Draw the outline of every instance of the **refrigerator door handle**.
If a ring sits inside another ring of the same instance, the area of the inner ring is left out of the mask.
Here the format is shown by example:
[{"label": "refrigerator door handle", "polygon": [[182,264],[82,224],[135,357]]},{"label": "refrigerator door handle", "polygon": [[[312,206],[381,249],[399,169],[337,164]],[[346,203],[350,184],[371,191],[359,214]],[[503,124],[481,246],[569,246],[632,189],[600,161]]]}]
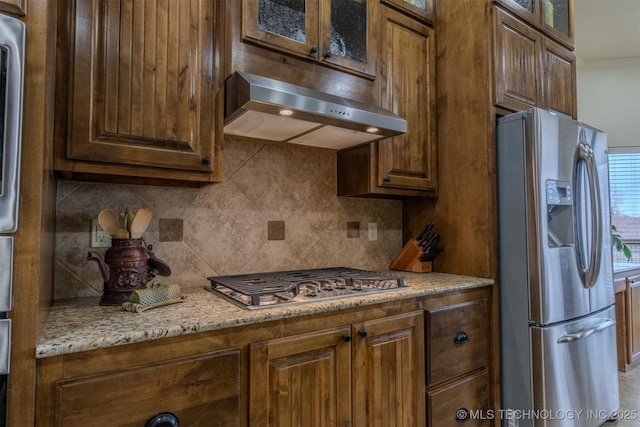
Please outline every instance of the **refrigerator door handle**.
[{"label": "refrigerator door handle", "polygon": [[600,332],[608,328],[616,325],[616,321],[612,319],[608,319],[593,327],[576,333],[571,334],[567,334],[561,337],[556,341],[559,343],[567,343],[574,342],[587,337],[595,333]]},{"label": "refrigerator door handle", "polygon": [[[574,165],[573,182],[574,189],[576,189],[576,205],[574,223],[576,238],[576,257],[584,286],[588,288],[593,287],[597,281],[599,274],[602,252],[602,226],[600,193],[599,180],[594,152],[591,146],[586,141],[581,141],[577,146]],[[585,169],[588,182],[591,217],[591,231],[593,239],[590,249],[589,258],[589,263],[585,265],[582,245],[586,244],[584,236],[582,236],[582,228],[579,220],[583,218],[581,198],[583,197],[583,188],[579,183],[581,180],[579,164],[584,162]]]}]

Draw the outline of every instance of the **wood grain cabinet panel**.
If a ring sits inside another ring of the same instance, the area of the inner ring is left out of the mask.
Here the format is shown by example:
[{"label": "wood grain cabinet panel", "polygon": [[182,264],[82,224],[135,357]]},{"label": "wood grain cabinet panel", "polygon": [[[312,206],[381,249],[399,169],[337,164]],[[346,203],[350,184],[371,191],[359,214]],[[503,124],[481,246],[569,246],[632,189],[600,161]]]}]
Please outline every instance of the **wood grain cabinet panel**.
[{"label": "wood grain cabinet panel", "polygon": [[495,8],[495,36],[494,67],[495,76],[494,93],[496,105],[515,111],[521,111],[536,106],[555,111],[575,118],[577,114],[576,81],[576,58],[574,52],[568,48],[551,40],[535,29],[499,8]]},{"label": "wood grain cabinet panel", "polygon": [[250,401],[250,425],[271,426],[294,426],[349,425],[351,414],[351,346],[349,341],[342,338],[351,334],[351,328],[347,326],[318,332],[255,343],[250,346],[250,376],[251,380]]},{"label": "wood grain cabinet panel", "polygon": [[436,196],[438,187],[435,76],[435,33],[433,29],[389,7],[381,7],[380,45],[380,98],[382,107],[406,119],[408,127],[407,133],[370,144],[340,151],[337,159],[338,177],[338,196]]},{"label": "wood grain cabinet panel", "polygon": [[573,48],[574,44],[574,0],[492,0],[501,5],[520,18],[529,23],[538,30],[553,38],[566,47]]},{"label": "wood grain cabinet panel", "polygon": [[428,369],[427,376],[429,385],[437,384],[448,379],[488,365],[489,359],[489,323],[488,302],[485,298],[453,305],[427,310],[426,327],[426,340],[429,344],[427,357],[428,363]]},{"label": "wood grain cabinet panel", "polygon": [[[490,350],[492,332],[490,312],[491,296],[489,291],[483,291],[472,296],[452,301],[447,304],[428,308],[425,313],[425,342],[427,342],[426,377],[427,413],[430,427],[455,425],[461,421],[462,425],[481,426],[490,426],[491,392],[491,369]],[[461,416],[460,409],[466,410],[469,417]]]},{"label": "wood grain cabinet panel", "polygon": [[540,103],[541,97],[539,90],[542,73],[540,66],[540,60],[542,37],[539,33],[517,19],[496,8],[495,61],[495,96],[496,104],[516,111],[525,110]]},{"label": "wood grain cabinet panel", "polygon": [[424,369],[423,314],[418,311],[300,335],[275,339],[252,344],[250,351],[250,425],[271,426],[318,426],[323,425],[354,426],[377,425],[404,427],[425,425],[424,404]]},{"label": "wood grain cabinet panel", "polygon": [[141,426],[159,412],[170,412],[176,415],[181,425],[189,426],[226,427],[240,425],[241,376],[241,355],[240,350],[206,354],[191,358],[181,359],[157,365],[61,381],[56,385],[57,401],[56,426],[72,427],[101,426]]},{"label": "wood grain cabinet panel", "polygon": [[24,16],[26,13],[27,4],[27,0],[0,0],[0,11],[2,11]]},{"label": "wood grain cabinet panel", "polygon": [[59,27],[69,27],[62,32],[62,44],[68,44],[61,60],[68,56],[70,64],[59,66],[58,77],[68,83],[68,118],[62,159],[55,167],[62,171],[91,171],[90,164],[95,165],[94,172],[110,174],[102,165],[113,165],[113,174],[124,175],[118,166],[129,166],[131,175],[136,175],[134,167],[140,167],[140,176],[149,176],[154,167],[165,171],[156,175],[169,177],[186,172],[185,180],[213,181],[219,161],[216,157],[216,95],[218,83],[215,46],[216,24],[216,3],[208,0],[170,1],[95,0],[69,2],[69,11],[60,15]]},{"label": "wood grain cabinet panel", "polygon": [[627,339],[628,315],[627,300],[627,280],[625,276],[614,272],[615,307],[616,321],[616,338],[617,350],[618,370],[622,371],[626,371],[627,367],[630,362],[630,358]]},{"label": "wood grain cabinet panel", "polygon": [[421,2],[412,0],[381,0],[382,3],[385,3],[400,9],[414,17],[428,22],[433,23],[435,16],[435,0],[425,0]]},{"label": "wood grain cabinet panel", "polygon": [[543,59],[544,69],[543,92],[542,104],[544,108],[564,114],[571,117],[577,117],[576,80],[576,58],[575,53],[563,46],[550,40],[545,38],[543,41]]},{"label": "wood grain cabinet panel", "polygon": [[[459,424],[464,426],[483,427],[491,425],[489,409],[490,395],[489,376],[487,371],[482,371],[457,382],[430,392],[427,398],[430,417],[430,427],[451,427]],[[463,415],[468,414],[468,418]]]},{"label": "wood grain cabinet panel", "polygon": [[390,426],[405,427],[425,425],[424,399],[424,376],[423,315],[421,311],[353,325],[354,348],[353,375],[354,404],[353,409],[353,426]]}]

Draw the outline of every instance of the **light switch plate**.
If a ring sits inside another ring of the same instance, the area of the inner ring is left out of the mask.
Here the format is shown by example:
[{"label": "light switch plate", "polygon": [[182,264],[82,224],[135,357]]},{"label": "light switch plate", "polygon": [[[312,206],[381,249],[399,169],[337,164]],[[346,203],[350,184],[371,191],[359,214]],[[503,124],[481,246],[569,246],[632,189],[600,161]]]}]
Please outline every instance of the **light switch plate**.
[{"label": "light switch plate", "polygon": [[368,240],[371,241],[376,241],[377,239],[377,223],[368,223]]},{"label": "light switch plate", "polygon": [[96,219],[92,219],[91,238],[91,247],[95,248],[102,247],[111,247],[111,239],[109,235],[103,230]]}]

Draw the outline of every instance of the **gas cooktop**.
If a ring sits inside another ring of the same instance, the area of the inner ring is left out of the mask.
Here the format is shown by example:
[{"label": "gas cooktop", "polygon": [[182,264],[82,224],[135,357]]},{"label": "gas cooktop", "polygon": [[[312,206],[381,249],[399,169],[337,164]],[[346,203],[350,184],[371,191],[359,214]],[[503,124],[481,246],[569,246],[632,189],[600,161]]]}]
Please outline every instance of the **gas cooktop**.
[{"label": "gas cooktop", "polygon": [[410,288],[404,284],[404,277],[391,274],[340,267],[330,268],[261,273],[241,275],[207,277],[211,284],[206,289],[246,309],[251,309],[272,307],[276,305],[301,303],[398,290]]}]

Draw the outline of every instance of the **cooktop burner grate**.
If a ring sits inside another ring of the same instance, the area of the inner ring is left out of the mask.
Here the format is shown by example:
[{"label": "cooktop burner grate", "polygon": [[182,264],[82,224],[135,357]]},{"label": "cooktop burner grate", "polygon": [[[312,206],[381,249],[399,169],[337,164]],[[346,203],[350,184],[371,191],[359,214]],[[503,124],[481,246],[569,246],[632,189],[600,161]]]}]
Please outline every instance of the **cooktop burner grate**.
[{"label": "cooktop burner grate", "polygon": [[209,290],[238,305],[248,309],[268,307],[278,304],[309,302],[320,299],[337,298],[408,288],[404,283],[404,277],[391,274],[341,267],[248,274],[242,275],[208,277],[211,283]]}]

